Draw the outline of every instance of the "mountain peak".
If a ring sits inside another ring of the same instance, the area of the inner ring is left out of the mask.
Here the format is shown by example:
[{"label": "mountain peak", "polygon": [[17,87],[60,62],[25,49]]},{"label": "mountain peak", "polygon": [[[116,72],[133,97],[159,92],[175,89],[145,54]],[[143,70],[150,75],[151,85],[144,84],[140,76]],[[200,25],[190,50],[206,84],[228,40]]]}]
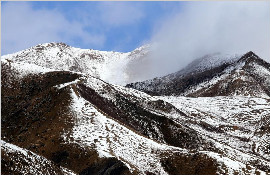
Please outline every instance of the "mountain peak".
[{"label": "mountain peak", "polygon": [[249,57],[254,56],[259,57],[252,51],[250,51],[245,54],[244,55],[244,56]]},{"label": "mountain peak", "polygon": [[246,96],[249,95],[261,97],[270,94],[269,89],[268,77],[269,77],[270,64],[265,61],[255,54],[255,53],[251,51],[239,57],[222,57],[222,55],[208,55],[194,61],[181,71],[156,79],[139,82],[126,85],[129,87],[137,89],[153,95],[169,95],[196,96],[194,97],[203,96],[231,96],[235,94]]},{"label": "mountain peak", "polygon": [[261,58],[252,51],[250,51],[248,52],[241,57],[238,61],[238,62],[242,61],[247,62],[258,60],[261,60]]},{"label": "mountain peak", "polygon": [[65,43],[61,42],[49,42],[51,43],[47,43],[39,44],[31,48],[37,49],[41,49],[41,50],[45,48],[51,48],[55,47],[64,48],[71,47]]}]

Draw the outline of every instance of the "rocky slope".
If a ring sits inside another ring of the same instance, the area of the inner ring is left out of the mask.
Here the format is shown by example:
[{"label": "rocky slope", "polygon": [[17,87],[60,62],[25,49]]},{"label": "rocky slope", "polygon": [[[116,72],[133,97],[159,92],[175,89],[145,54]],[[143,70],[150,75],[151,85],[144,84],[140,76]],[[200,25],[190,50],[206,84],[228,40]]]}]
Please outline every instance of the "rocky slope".
[{"label": "rocky slope", "polygon": [[71,171],[62,167],[57,166],[51,161],[28,150],[24,149],[21,148],[12,144],[6,143],[7,142],[1,140],[1,154],[2,158],[1,165],[2,165],[1,174],[57,174],[61,175],[65,174],[72,175],[76,175]]},{"label": "rocky slope", "polygon": [[[262,89],[260,97],[250,96],[227,96],[211,95],[217,97],[205,97],[193,98],[181,96],[153,96],[134,89],[108,83],[90,72],[70,71],[70,67],[66,67],[64,71],[43,63],[27,62],[20,53],[16,59],[7,59],[15,56],[4,56],[1,61],[1,123],[2,139],[1,143],[2,153],[1,166],[3,174],[79,174],[83,175],[92,174],[120,175],[135,174],[203,174],[207,175],[216,174],[265,174],[270,173],[270,149],[269,145],[270,135],[269,121],[270,111],[270,102],[265,89]],[[254,64],[255,59],[256,67],[259,59],[249,52],[250,56],[224,63],[231,65],[244,65],[262,78],[260,86],[268,86],[269,81],[268,72],[261,69],[252,70],[249,66]],[[261,60],[261,66],[265,68],[269,64]],[[39,61],[31,51],[31,59]]]}]

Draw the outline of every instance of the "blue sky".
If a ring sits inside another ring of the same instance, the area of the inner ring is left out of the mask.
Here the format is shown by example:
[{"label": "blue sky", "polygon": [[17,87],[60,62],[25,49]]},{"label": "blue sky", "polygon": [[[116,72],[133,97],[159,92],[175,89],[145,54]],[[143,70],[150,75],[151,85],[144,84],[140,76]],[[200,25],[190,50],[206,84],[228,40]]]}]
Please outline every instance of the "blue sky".
[{"label": "blue sky", "polygon": [[177,70],[190,62],[194,59],[204,55],[218,52],[232,54],[242,54],[249,51],[253,51],[264,59],[270,60],[270,1],[215,1],[201,2],[197,1],[183,2],[184,1],[176,2],[142,2],[127,2],[120,1],[116,2],[106,1],[100,2],[86,1],[78,2],[60,1],[56,2],[52,1],[44,2],[40,1],[34,2],[29,1],[27,2],[2,2],[1,17],[1,53],[2,55],[16,52],[42,43],[51,42],[63,42],[75,47],[91,49],[126,52],[131,51],[140,46],[146,43],[151,43],[153,51],[151,56],[153,61],[160,65],[167,65],[167,71]]},{"label": "blue sky", "polygon": [[1,47],[2,55],[15,52],[24,49],[28,48],[37,44],[48,42],[64,42],[72,46],[82,48],[91,48],[101,50],[111,50],[125,52],[130,51],[141,45],[149,42],[156,30],[158,30],[163,21],[172,18],[175,14],[180,13],[186,2],[62,2],[58,2],[2,2],[2,49]]}]

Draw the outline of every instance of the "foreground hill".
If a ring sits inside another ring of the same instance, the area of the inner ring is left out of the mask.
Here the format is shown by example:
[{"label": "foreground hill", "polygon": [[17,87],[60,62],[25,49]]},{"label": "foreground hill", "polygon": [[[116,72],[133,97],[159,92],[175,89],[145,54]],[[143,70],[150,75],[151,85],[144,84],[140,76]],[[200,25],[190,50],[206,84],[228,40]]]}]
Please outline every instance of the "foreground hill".
[{"label": "foreground hill", "polygon": [[242,96],[202,97],[196,98],[168,96],[153,96],[134,89],[111,84],[89,73],[58,70],[19,60],[15,61],[5,58],[1,60],[1,115],[2,153],[1,166],[4,174],[76,174],[87,175],[104,174],[109,175],[148,174],[188,174],[193,175],[236,174],[265,174],[270,172],[269,132],[270,101],[268,97]]}]

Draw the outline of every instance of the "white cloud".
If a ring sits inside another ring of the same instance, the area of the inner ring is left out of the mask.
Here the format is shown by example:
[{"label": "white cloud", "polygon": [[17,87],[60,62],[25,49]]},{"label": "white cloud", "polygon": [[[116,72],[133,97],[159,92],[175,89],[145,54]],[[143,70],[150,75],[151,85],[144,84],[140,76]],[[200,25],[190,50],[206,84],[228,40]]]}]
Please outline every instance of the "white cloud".
[{"label": "white cloud", "polygon": [[37,44],[54,41],[59,42],[59,41],[68,43],[72,43],[76,40],[80,41],[86,44],[98,45],[98,46],[102,45],[105,41],[105,35],[95,35],[88,32],[84,29],[84,24],[77,21],[70,21],[66,19],[64,15],[59,12],[55,10],[49,10],[41,9],[37,10],[33,9],[30,3],[24,2],[8,2],[2,5],[2,54],[12,53],[16,51],[22,50]]},{"label": "white cloud", "polygon": [[188,2],[184,8],[175,17],[165,20],[160,27],[156,31],[153,36],[152,41],[154,43],[154,52],[150,57],[153,61],[155,71],[152,76],[159,76],[176,71],[182,68],[194,59],[210,53],[218,52],[229,53],[233,54],[237,53],[241,54],[249,51],[253,51],[263,58],[269,60],[270,58],[270,2],[261,1],[257,2],[253,1],[249,2],[240,1],[236,2],[228,2]]},{"label": "white cloud", "polygon": [[105,24],[110,24],[108,25],[113,26],[128,25],[137,22],[144,17],[143,7],[140,3],[130,2],[101,2],[98,7],[99,7],[101,18]]}]

